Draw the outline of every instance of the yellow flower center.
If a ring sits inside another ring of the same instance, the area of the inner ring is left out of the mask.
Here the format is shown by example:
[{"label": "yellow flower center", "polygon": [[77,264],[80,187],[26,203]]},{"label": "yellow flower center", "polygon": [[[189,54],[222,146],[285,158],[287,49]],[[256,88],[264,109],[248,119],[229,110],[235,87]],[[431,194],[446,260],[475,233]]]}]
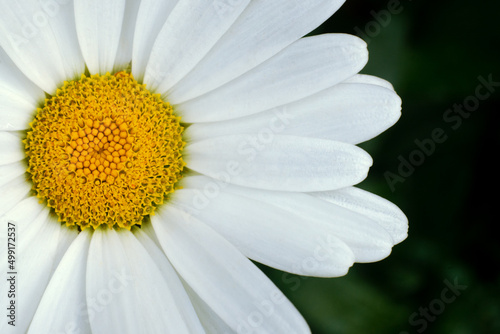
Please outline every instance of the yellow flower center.
[{"label": "yellow flower center", "polygon": [[38,197],[46,201],[47,205],[55,210],[60,220],[69,226],[78,225],[82,230],[90,226],[95,228],[103,224],[129,229],[134,225],[140,225],[145,216],[152,214],[157,206],[163,203],[166,196],[174,191],[176,182],[182,177],[182,171],[185,164],[182,158],[182,151],[185,144],[182,138],[183,129],[171,106],[158,95],[154,95],[125,72],[88,77],[83,74],[80,80],[65,82],[55,95],[46,99],[44,107],[39,109],[25,140],[26,153],[29,159],[29,172]]}]

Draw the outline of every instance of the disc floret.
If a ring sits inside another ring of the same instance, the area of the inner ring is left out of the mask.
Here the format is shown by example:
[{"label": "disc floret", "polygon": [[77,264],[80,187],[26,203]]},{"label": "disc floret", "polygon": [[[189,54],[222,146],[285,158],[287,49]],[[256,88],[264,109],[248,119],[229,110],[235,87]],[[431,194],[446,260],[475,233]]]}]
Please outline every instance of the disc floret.
[{"label": "disc floret", "polygon": [[144,85],[139,84],[129,73],[121,72],[114,74],[82,76],[80,80],[65,82],[55,95],[46,99],[44,106],[38,110],[25,141],[25,145],[29,163],[28,171],[33,182],[33,189],[57,214],[60,220],[70,226],[77,225],[83,229],[91,226],[96,229],[101,224],[129,229],[132,225],[140,225],[145,216],[152,214],[157,206],[163,203],[166,196],[174,191],[175,185],[180,178],[185,164],[182,158],[182,151],[185,144],[182,138],[183,128],[180,123],[180,118],[174,115],[173,108],[161,99],[160,95],[149,92]]}]

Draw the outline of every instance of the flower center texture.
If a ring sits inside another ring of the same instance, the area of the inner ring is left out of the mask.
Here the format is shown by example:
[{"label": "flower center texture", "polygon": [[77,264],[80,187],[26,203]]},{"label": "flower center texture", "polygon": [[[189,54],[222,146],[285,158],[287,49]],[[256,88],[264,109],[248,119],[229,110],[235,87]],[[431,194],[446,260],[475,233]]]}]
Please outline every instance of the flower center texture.
[{"label": "flower center texture", "polygon": [[181,155],[185,144],[182,138],[183,128],[180,123],[180,118],[174,115],[172,106],[161,99],[160,94],[153,94],[126,72],[119,72],[115,74],[82,76],[80,80],[65,82],[55,95],[46,99],[43,107],[39,108],[24,143],[29,162],[28,168],[36,195],[45,201],[49,207],[54,209],[60,220],[69,226],[77,225],[82,229],[104,225],[129,229],[134,225],[140,225],[145,217],[153,213],[156,207],[162,203],[168,194],[173,192],[185,165]]}]

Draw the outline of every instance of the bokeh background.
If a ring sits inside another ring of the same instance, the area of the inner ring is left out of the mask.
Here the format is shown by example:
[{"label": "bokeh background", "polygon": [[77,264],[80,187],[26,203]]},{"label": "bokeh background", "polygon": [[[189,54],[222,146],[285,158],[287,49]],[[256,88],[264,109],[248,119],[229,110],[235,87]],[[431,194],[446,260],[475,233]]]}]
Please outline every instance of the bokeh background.
[{"label": "bokeh background", "polygon": [[[403,100],[402,117],[396,125],[375,139],[361,145],[374,157],[374,164],[366,181],[358,185],[397,204],[408,216],[410,224],[408,239],[394,248],[391,256],[380,263],[356,264],[345,277],[328,279],[305,278],[262,267],[265,272],[292,301],[306,318],[314,334],[375,334],[379,333],[400,334],[427,333],[478,334],[500,333],[500,252],[497,217],[499,180],[498,176],[500,87],[500,2],[496,0],[469,1],[465,0],[400,0],[348,0],[330,20],[311,34],[338,32],[358,35],[368,43],[370,61],[362,72],[389,80]],[[399,171],[402,160],[411,160],[419,166]],[[490,97],[480,78],[496,83],[490,85]],[[441,131],[440,143],[432,139],[434,131]],[[415,142],[429,142],[426,153]],[[388,172],[400,177],[388,183]],[[462,104],[463,114],[457,112]]]}]

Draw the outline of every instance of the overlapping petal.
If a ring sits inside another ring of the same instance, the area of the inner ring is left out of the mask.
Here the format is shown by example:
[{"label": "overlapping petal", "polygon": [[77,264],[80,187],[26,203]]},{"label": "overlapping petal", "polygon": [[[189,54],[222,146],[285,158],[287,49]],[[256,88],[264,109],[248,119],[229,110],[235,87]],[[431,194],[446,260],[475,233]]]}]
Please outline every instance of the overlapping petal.
[{"label": "overlapping petal", "polygon": [[0,151],[0,165],[9,164],[25,159],[24,146],[19,136],[8,132],[0,131],[0,147],[2,148]]},{"label": "overlapping petal", "polygon": [[181,315],[170,290],[156,264],[146,250],[129,230],[97,229],[93,235],[88,255],[86,281],[86,297],[92,334],[123,333],[162,333],[166,332],[181,333],[189,333],[188,328]]},{"label": "overlapping petal", "polygon": [[138,12],[142,0],[127,0],[125,6],[123,19],[120,37],[113,71],[118,72],[130,67],[132,59],[134,39],[136,29]]},{"label": "overlapping petal", "polygon": [[234,80],[206,94],[185,102],[177,103],[174,97],[170,98],[171,103],[176,104],[176,110],[185,122],[191,123],[221,121],[250,115],[296,101],[319,92],[340,82],[354,75],[362,69],[368,60],[368,55],[365,42],[354,36],[342,34],[329,34],[300,39],[272,58]]},{"label": "overlapping petal", "polygon": [[122,33],[123,21],[125,16],[126,0],[110,0],[106,1],[94,0],[74,0],[76,29],[81,52],[88,68],[91,74],[105,74],[113,71]]},{"label": "overlapping petal", "polygon": [[[305,276],[328,277],[345,275],[354,262],[354,254],[346,244],[336,236],[336,231],[334,226],[317,221],[306,220],[301,216],[296,215],[283,209],[259,200],[232,193],[226,189],[227,185],[223,185],[214,179],[204,178],[205,185],[200,179],[200,187],[178,189],[171,200],[172,204],[185,212],[186,222],[190,222],[191,218],[200,220],[210,226],[234,245],[246,256],[256,261],[281,270]],[[188,185],[193,183],[187,180]]]},{"label": "overlapping petal", "polygon": [[356,184],[360,182],[366,177],[368,170],[372,163],[371,157],[363,150],[353,145],[329,140],[277,135],[268,132],[265,136],[253,135],[236,135],[216,137],[188,144],[185,149],[186,161],[188,168],[223,181],[228,174],[230,183],[242,186],[272,190],[299,191],[305,192],[337,189]]},{"label": "overlapping petal", "polygon": [[76,239],[67,250],[50,281],[44,293],[40,303],[31,323],[29,329],[28,334],[43,334],[64,333],[70,331],[77,331],[82,334],[91,334],[86,301],[86,269],[88,257],[88,252],[92,233],[88,229],[81,232]]},{"label": "overlapping petal", "polygon": [[164,95],[193,68],[223,35],[239,16],[251,0],[244,0],[232,1],[230,7],[220,1],[192,0],[179,0],[160,31],[151,52],[145,75],[144,81],[150,89]]},{"label": "overlapping petal", "polygon": [[[314,1],[290,0],[252,0],[247,8],[231,28],[195,68],[169,92],[169,97],[172,102],[179,103],[195,98],[215,89],[229,82],[261,64],[317,27],[332,15],[343,4],[344,0],[318,0]],[[220,10],[231,10],[231,5],[239,1],[224,1],[216,1],[222,5]]]},{"label": "overlapping petal", "polygon": [[7,0],[1,0],[0,5],[0,11],[2,15],[0,22],[0,45],[23,73],[31,80],[48,93],[53,94],[56,90],[65,80],[77,78],[85,71],[85,65],[78,44],[75,26],[75,17],[73,13],[73,1],[48,1],[28,0],[21,2],[14,2]]},{"label": "overlapping petal", "polygon": [[30,123],[34,116],[38,104],[44,97],[44,91],[38,87],[25,76],[5,53],[0,46],[0,104],[3,108],[0,108],[0,131],[10,131],[23,130],[28,128]]},{"label": "overlapping petal", "polygon": [[133,39],[133,46],[132,57],[133,59],[131,72],[137,81],[142,82],[151,51],[159,33],[168,17],[179,0],[166,0],[162,1],[154,0],[142,0],[137,14],[136,27]]},{"label": "overlapping petal", "polygon": [[[225,193],[242,197],[247,199],[248,203],[254,203],[256,212],[263,203],[274,208],[268,212],[269,224],[271,229],[273,219],[277,219],[272,212],[283,212],[294,219],[294,226],[302,224],[314,227],[328,233],[322,238],[317,239],[317,245],[323,248],[309,250],[313,252],[329,253],[329,248],[338,244],[337,239],[346,244],[354,255],[354,262],[371,262],[380,260],[389,255],[394,244],[390,234],[375,220],[357,210],[326,201],[306,193],[271,191],[236,186],[222,182],[215,182],[203,176],[194,176],[183,179],[182,184],[183,189],[199,189],[198,197],[192,201],[184,201],[184,205],[187,209],[186,219],[189,220],[199,214],[203,216],[204,207],[197,209],[204,195],[206,208],[217,205],[219,195]],[[347,257],[341,264],[345,268],[351,260]],[[219,193],[213,195],[213,187],[219,187]],[[232,208],[228,207],[224,210],[229,214]],[[214,223],[221,226],[224,222]],[[332,260],[339,261],[339,259],[332,258]],[[285,233],[294,233],[293,230]],[[302,247],[301,243],[297,247]],[[329,264],[326,260],[324,264]]]},{"label": "overlapping petal", "polygon": [[376,136],[394,124],[400,118],[401,100],[394,91],[379,85],[364,83],[354,83],[350,80],[327,89],[298,101],[253,115],[241,118],[218,122],[202,123],[197,123],[188,127],[185,136],[191,141],[197,141],[218,136],[240,134],[257,135],[263,136],[268,133],[334,140],[354,144],[358,144]]},{"label": "overlapping petal", "polygon": [[24,174],[26,170],[26,166],[25,166],[24,162],[20,161],[4,165],[0,165],[0,187],[15,179],[15,178]]},{"label": "overlapping petal", "polygon": [[307,325],[295,308],[261,271],[256,267],[233,246],[210,228],[197,220],[193,219],[186,223],[184,214],[173,207],[164,207],[159,214],[152,217],[153,226],[163,249],[169,259],[181,277],[191,288],[233,332],[240,332],[252,330],[256,333],[310,333]]},{"label": "overlapping petal", "polygon": [[407,237],[408,225],[408,219],[400,209],[394,204],[374,194],[355,187],[350,187],[333,191],[311,193],[311,195],[326,201],[343,207],[361,214],[372,219],[381,225],[392,237],[394,244],[398,244]]},{"label": "overlapping petal", "polygon": [[27,181],[25,176],[26,175],[22,174],[5,183],[5,184],[0,187],[0,216],[6,213],[16,205],[22,200],[28,196],[31,189],[31,187]]},{"label": "overlapping petal", "polygon": [[7,221],[16,222],[16,234],[20,236],[16,241],[16,267],[7,269],[2,263],[2,272],[6,273],[14,270],[19,273],[16,290],[23,293],[16,294],[17,307],[16,311],[19,316],[15,327],[9,326],[5,320],[0,325],[0,333],[13,333],[26,332],[52,274],[53,266],[57,265],[56,260],[58,245],[61,241],[61,229],[65,228],[50,215],[48,208],[44,208],[40,211],[41,206],[30,198],[21,202],[2,218],[1,225],[7,227]]},{"label": "overlapping petal", "polygon": [[156,244],[141,228],[134,228],[133,231],[134,234],[148,252],[151,257],[161,272],[164,279],[169,288],[175,303],[184,322],[188,328],[190,334],[201,333],[205,332],[198,318],[191,302],[175,270],[160,248]]}]

